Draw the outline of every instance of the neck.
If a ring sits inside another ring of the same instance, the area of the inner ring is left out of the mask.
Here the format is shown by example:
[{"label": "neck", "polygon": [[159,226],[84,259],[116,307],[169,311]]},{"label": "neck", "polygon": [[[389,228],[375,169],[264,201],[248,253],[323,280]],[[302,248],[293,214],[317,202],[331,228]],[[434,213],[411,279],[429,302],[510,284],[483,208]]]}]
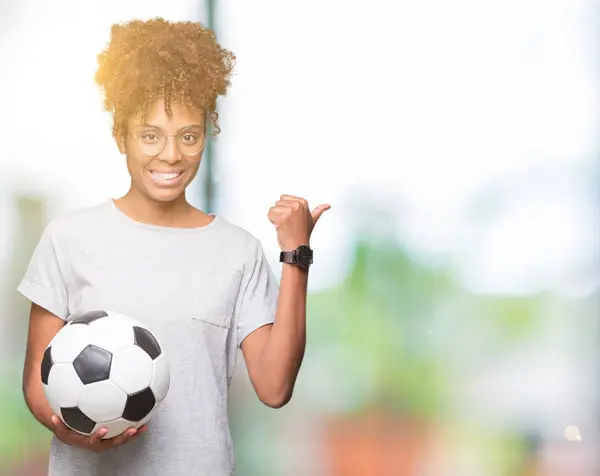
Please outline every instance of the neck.
[{"label": "neck", "polygon": [[189,221],[192,214],[198,211],[186,201],[185,193],[175,200],[166,202],[157,201],[131,188],[123,197],[115,200],[115,204],[119,207],[120,210],[134,220],[153,225],[169,227],[185,227]]}]

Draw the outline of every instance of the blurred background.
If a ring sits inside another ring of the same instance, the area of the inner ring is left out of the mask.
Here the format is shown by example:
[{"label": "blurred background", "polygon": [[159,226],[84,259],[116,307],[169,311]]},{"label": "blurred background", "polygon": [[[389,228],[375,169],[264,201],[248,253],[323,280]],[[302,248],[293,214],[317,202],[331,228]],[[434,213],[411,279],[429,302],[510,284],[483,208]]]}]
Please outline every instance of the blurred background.
[{"label": "blurred background", "polygon": [[261,405],[254,395],[241,360],[231,390],[231,419],[240,476],[597,476],[600,472],[599,324],[600,258],[598,209],[600,205],[599,79],[600,0],[502,0],[346,1],[118,0],[3,0],[0,4],[0,74],[2,142],[0,188],[0,475],[39,476],[45,473],[49,435],[28,413],[20,391],[29,304],[15,291],[45,224],[57,214],[124,194],[129,183],[126,168],[111,137],[111,124],[93,80],[97,55],[108,42],[111,23],[140,18],[201,21],[215,29],[222,45],[234,51],[239,60],[230,93],[220,104],[222,134],[208,148],[202,172],[188,192],[192,202],[248,229],[262,241],[274,270],[279,277],[277,242],[265,212],[282,192],[302,195],[314,206],[327,201],[334,206],[319,223],[314,236],[315,262],[310,279],[308,349],[292,403],[277,412]]}]

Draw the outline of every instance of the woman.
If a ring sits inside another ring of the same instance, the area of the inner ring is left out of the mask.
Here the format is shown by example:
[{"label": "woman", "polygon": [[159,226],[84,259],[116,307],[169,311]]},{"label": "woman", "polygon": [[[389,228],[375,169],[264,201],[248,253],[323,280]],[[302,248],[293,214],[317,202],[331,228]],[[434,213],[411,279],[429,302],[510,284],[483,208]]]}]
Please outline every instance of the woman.
[{"label": "woman", "polygon": [[[281,281],[278,286],[258,240],[250,233],[214,215],[196,209],[186,201],[185,190],[198,172],[210,120],[218,133],[216,99],[227,91],[235,57],[217,43],[213,33],[198,23],[155,20],[113,26],[109,46],[100,56],[96,80],[105,92],[105,106],[114,116],[113,134],[131,175],[131,187],[123,197],[59,216],[47,225],[18,290],[32,301],[23,385],[26,402],[36,419],[53,432],[50,460],[50,476],[117,476],[233,475],[234,463],[227,413],[227,390],[234,369],[237,347],[241,348],[251,381],[259,399],[269,407],[280,408],[290,400],[305,347],[305,309],[308,268],[312,261],[309,239],[315,223],[329,205],[321,205],[311,212],[304,199],[284,194],[269,210],[268,217],[276,229],[283,265]],[[103,428],[89,438],[69,430],[52,411],[43,393],[39,370],[43,352],[54,335],[73,317],[93,309],[110,309],[139,318],[153,329],[171,363],[171,387],[166,400],[159,405],[147,427],[131,428],[115,438],[103,440]]]}]

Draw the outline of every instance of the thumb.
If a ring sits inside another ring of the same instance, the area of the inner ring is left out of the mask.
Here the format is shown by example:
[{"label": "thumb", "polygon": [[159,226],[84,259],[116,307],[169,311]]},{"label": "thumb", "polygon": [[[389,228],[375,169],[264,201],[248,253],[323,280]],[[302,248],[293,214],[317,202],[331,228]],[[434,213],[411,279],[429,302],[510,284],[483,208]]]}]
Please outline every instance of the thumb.
[{"label": "thumb", "polygon": [[62,425],[60,424],[62,423],[57,415],[52,415],[51,420],[51,422],[54,428],[57,429],[61,429]]},{"label": "thumb", "polygon": [[313,223],[317,224],[316,223],[323,213],[327,210],[331,208],[331,205],[327,204],[323,204],[318,206],[311,212]]},{"label": "thumb", "polygon": [[67,428],[57,415],[52,415],[51,420],[52,425],[54,432],[58,434],[63,434],[66,430],[67,432]]}]

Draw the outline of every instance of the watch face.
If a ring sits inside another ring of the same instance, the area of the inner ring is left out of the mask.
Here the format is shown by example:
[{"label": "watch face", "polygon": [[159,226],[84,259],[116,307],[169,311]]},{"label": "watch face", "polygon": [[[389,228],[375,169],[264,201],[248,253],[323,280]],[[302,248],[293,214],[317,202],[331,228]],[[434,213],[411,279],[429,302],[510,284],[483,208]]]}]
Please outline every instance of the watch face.
[{"label": "watch face", "polygon": [[301,245],[297,250],[296,257],[299,265],[305,268],[309,267],[313,261],[313,253],[311,249],[305,245]]}]

